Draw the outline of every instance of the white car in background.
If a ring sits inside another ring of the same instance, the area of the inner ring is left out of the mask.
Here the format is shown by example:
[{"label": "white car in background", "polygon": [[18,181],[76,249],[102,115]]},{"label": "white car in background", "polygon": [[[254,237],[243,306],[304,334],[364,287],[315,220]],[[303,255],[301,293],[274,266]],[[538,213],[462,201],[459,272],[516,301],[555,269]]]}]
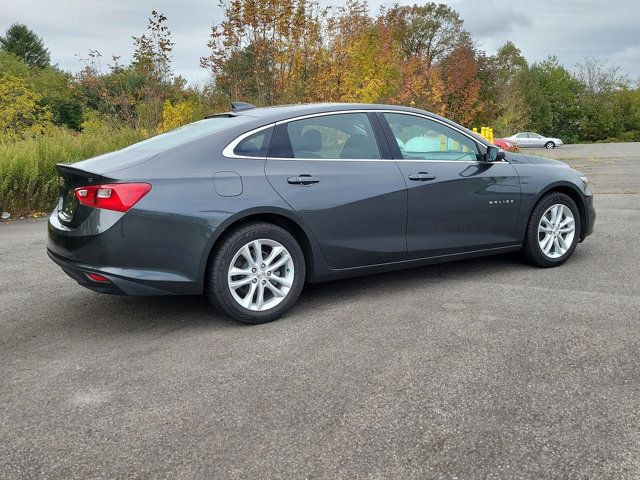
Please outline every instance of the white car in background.
[{"label": "white car in background", "polygon": [[514,141],[516,142],[519,148],[542,148],[551,149],[563,145],[563,141],[559,138],[545,137],[536,133],[530,132],[520,132],[510,137],[506,137],[505,140]]}]

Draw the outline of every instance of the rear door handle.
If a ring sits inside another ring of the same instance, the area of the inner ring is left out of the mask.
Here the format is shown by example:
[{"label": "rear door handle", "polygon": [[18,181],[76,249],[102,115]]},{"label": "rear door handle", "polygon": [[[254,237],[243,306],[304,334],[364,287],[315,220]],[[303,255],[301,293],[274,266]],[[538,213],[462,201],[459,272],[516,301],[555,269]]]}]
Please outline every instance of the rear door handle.
[{"label": "rear door handle", "polygon": [[420,172],[416,174],[410,174],[408,178],[413,181],[429,181],[434,179],[437,177],[433,174],[430,174],[426,172]]},{"label": "rear door handle", "polygon": [[312,184],[319,183],[319,179],[306,174],[303,174],[296,177],[291,177],[286,180],[290,184],[299,184],[305,186],[311,185]]}]

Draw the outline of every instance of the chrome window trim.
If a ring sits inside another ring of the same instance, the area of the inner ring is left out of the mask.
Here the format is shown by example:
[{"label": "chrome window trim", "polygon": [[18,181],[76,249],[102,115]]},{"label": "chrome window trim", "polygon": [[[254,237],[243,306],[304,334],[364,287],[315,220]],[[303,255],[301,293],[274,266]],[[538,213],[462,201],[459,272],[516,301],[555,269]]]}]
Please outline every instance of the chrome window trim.
[{"label": "chrome window trim", "polygon": [[330,115],[350,113],[391,113],[409,115],[415,116],[439,123],[456,131],[470,139],[476,143],[486,148],[486,145],[464,131],[441,120],[424,114],[400,110],[388,109],[360,109],[356,110],[344,110],[311,114],[291,118],[274,122],[278,125],[294,121],[321,116]]},{"label": "chrome window trim", "polygon": [[[498,163],[504,163],[502,162],[471,161],[463,160],[443,160],[401,159],[397,160],[391,159],[349,159],[327,158],[296,158],[274,157],[267,157],[268,160],[289,161],[305,161],[328,162],[385,162],[408,163],[413,163],[417,162],[424,163],[459,163],[475,164]],[[255,159],[256,157],[250,157]]]},{"label": "chrome window trim", "polygon": [[435,122],[452,129],[463,135],[486,149],[487,145],[462,130],[443,121],[428,115],[400,110],[388,109],[359,109],[355,110],[341,110],[303,115],[274,122],[249,131],[236,138],[223,149],[222,154],[228,158],[261,160],[270,159],[274,160],[299,161],[361,161],[384,162],[429,162],[460,163],[482,164],[489,163],[509,163],[504,160],[491,162],[481,161],[451,160],[402,159],[361,159],[305,158],[294,158],[272,157],[266,156],[254,157],[238,155],[233,152],[236,146],[244,139],[262,130],[279,125],[289,123],[294,121],[323,116],[354,113],[391,113],[416,116],[422,118]]},{"label": "chrome window trim", "polygon": [[237,137],[224,148],[222,152],[223,156],[228,158],[262,160],[264,160],[268,157],[264,156],[252,156],[238,155],[234,153],[235,149],[241,141],[250,136],[263,130],[273,127],[275,127],[276,123],[271,123],[249,131]]}]

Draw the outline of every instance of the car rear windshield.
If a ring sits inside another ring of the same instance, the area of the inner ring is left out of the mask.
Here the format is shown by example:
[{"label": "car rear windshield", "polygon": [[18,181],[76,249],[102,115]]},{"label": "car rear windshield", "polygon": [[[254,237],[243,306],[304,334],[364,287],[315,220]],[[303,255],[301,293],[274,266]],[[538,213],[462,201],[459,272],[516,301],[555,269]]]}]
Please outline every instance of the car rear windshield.
[{"label": "car rear windshield", "polygon": [[231,115],[220,115],[201,120],[175,129],[140,142],[125,148],[124,150],[138,150],[152,153],[159,152],[184,144],[201,137],[250,121],[251,117]]}]

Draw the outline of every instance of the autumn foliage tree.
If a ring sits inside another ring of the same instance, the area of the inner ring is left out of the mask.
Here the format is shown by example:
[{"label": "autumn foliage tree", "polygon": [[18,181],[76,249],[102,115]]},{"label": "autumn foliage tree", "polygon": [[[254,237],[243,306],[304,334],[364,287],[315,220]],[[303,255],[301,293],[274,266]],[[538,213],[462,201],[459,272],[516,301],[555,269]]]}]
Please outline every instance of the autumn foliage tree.
[{"label": "autumn foliage tree", "polygon": [[201,66],[208,69],[214,77],[218,93],[231,99],[247,97],[262,105],[298,100],[305,97],[319,66],[320,34],[322,9],[314,1],[296,0],[233,0],[223,4],[225,19],[218,25],[213,25],[208,45],[211,50],[210,56],[201,58]]},{"label": "autumn foliage tree", "polygon": [[220,99],[249,101],[261,105],[296,102],[323,101],[407,104],[453,117],[463,122],[471,122],[482,107],[479,97],[478,64],[470,37],[457,13],[449,7],[432,3],[409,6],[395,6],[374,17],[370,15],[367,3],[362,0],[348,0],[344,6],[322,9],[315,1],[297,0],[232,0],[223,5],[225,19],[218,25],[213,26],[209,43],[211,54],[201,59],[201,65],[211,71],[214,90]]},{"label": "autumn foliage tree", "polygon": [[80,57],[83,67],[78,73],[65,72],[49,64],[49,51],[36,33],[21,25],[12,25],[0,38],[0,87],[3,97],[3,139],[28,137],[50,131],[49,126],[80,132],[90,126],[92,131],[132,129],[136,138],[171,129],[215,111],[227,110],[231,100],[245,100],[260,106],[310,102],[349,102],[401,104],[424,109],[453,119],[467,126],[492,125],[497,135],[508,135],[524,129],[561,137],[567,141],[597,141],[615,137],[640,140],[640,88],[600,60],[588,59],[571,71],[553,57],[530,65],[515,44],[507,42],[490,56],[477,47],[454,8],[433,2],[410,5],[393,5],[372,13],[365,0],[346,0],[342,4],[324,7],[320,0],[222,0],[223,18],[213,26],[208,41],[209,52],[199,63],[211,73],[211,81],[205,85],[189,84],[172,70],[173,43],[168,19],[162,12],[152,11],[144,32],[132,38],[132,61],[124,64],[117,55],[106,61],[96,49]]}]

